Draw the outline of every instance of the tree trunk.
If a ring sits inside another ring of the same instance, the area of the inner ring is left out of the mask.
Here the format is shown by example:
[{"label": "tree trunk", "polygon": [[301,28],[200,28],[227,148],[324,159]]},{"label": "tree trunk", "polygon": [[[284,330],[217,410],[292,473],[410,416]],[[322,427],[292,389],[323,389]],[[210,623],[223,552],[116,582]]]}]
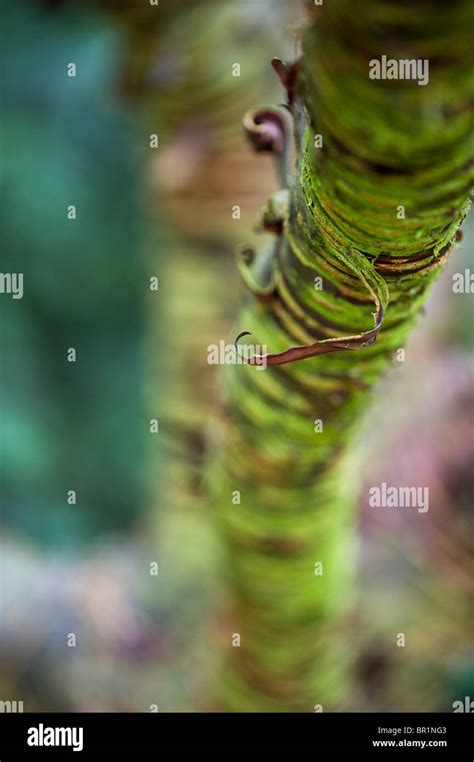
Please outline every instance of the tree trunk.
[{"label": "tree trunk", "polygon": [[[252,333],[252,344],[268,346],[267,368],[238,364],[226,368],[226,420],[210,479],[217,499],[217,517],[225,542],[230,596],[229,645],[234,636],[224,679],[224,706],[233,711],[314,711],[315,704],[330,710],[343,706],[348,696],[351,633],[343,628],[353,583],[354,497],[348,456],[355,426],[370,400],[372,389],[413,328],[433,282],[439,276],[467,210],[472,174],[472,39],[473,3],[456,0],[447,9],[445,3],[405,3],[398,0],[367,0],[359,6],[348,0],[333,0],[319,7],[308,1],[309,17],[300,61],[294,66],[275,65],[286,85],[297,141],[297,162],[290,186],[288,209],[277,222],[273,258],[263,269],[272,273],[259,294],[251,296],[239,316],[238,328]],[[410,79],[370,79],[369,72],[381,58],[418,61]],[[263,255],[258,253],[251,267],[258,267]]]}]

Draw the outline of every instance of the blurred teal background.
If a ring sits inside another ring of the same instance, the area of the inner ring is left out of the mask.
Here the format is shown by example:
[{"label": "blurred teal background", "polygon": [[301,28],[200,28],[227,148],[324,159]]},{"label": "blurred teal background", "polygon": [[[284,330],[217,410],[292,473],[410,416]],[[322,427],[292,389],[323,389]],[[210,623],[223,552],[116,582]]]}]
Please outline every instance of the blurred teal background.
[{"label": "blurred teal background", "polygon": [[[123,47],[119,35],[91,13],[70,9],[50,14],[37,3],[18,2],[2,10],[2,50],[3,96],[0,140],[3,148],[1,165],[2,271],[24,273],[24,299],[1,298],[2,414],[2,519],[4,526],[51,547],[74,547],[104,532],[128,529],[135,521],[143,503],[142,494],[145,420],[142,408],[143,371],[140,344],[144,328],[143,293],[145,286],[143,260],[145,225],[139,175],[140,158],[134,146],[138,124],[120,102],[115,91]],[[77,491],[77,505],[66,504],[67,490]],[[75,62],[77,77],[67,77],[67,63]],[[76,349],[77,362],[68,362],[66,355],[69,347]],[[76,205],[77,219],[68,219],[67,211],[70,204]]]}]

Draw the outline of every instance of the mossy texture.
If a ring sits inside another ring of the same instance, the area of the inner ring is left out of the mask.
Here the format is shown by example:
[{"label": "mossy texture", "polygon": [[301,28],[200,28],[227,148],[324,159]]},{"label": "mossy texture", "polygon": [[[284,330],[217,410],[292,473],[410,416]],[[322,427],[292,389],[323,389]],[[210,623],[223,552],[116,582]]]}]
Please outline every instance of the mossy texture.
[{"label": "mossy texture", "polygon": [[[345,0],[331,0],[320,7],[308,2],[309,19],[297,75],[297,106],[305,115],[280,247],[276,247],[275,288],[272,295],[250,296],[239,317],[238,328],[252,333],[252,341],[276,354],[292,347],[366,332],[373,326],[374,291],[385,306],[382,329],[373,344],[264,369],[239,365],[228,368],[225,378],[229,406],[224,438],[210,477],[218,497],[216,514],[225,539],[231,600],[230,633],[241,633],[241,647],[232,648],[224,681],[224,706],[233,711],[313,711],[316,703],[329,710],[346,706],[349,691],[350,633],[344,629],[344,612],[350,603],[353,580],[354,497],[346,461],[353,433],[377,382],[417,322],[420,311],[452,248],[457,230],[467,212],[473,171],[472,114],[474,64],[471,56],[474,3],[460,0],[451,3],[366,0],[361,5]],[[369,61],[383,55],[396,59],[429,59],[429,83],[422,87],[412,80],[370,80]],[[240,490],[240,505],[232,502],[232,490]],[[323,575],[315,574],[315,563],[323,562]],[[322,278],[323,289],[315,290],[315,278]],[[316,147],[315,136],[322,135],[322,147]]]}]

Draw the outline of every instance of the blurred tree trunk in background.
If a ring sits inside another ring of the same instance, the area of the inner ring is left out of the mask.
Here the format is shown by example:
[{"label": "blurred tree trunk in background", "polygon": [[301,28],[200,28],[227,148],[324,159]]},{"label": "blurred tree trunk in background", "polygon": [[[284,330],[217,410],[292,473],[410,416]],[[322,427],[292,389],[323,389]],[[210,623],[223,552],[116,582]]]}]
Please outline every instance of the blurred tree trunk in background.
[{"label": "blurred tree trunk in background", "polygon": [[[236,711],[314,711],[315,704],[330,710],[343,707],[347,698],[351,656],[351,633],[345,618],[354,577],[353,536],[355,478],[347,462],[354,428],[368,404],[374,386],[412,330],[433,282],[441,273],[467,209],[472,177],[472,120],[473,70],[471,34],[474,7],[470,0],[455,0],[447,15],[445,3],[403,3],[393,0],[368,0],[357,7],[348,0],[336,0],[318,7],[308,1],[310,18],[293,89],[293,69],[280,70],[287,84],[299,142],[296,169],[274,256],[274,288],[270,296],[251,296],[239,317],[238,330],[250,331],[252,343],[279,354],[295,346],[313,346],[306,354],[329,353],[264,369],[236,364],[226,369],[227,412],[209,471],[210,486],[217,498],[217,517],[226,546],[226,567],[230,598],[228,627],[229,659],[224,679],[224,707]],[[429,61],[429,83],[420,84],[414,79],[369,79],[369,61],[383,57]]]},{"label": "blurred tree trunk in background", "polygon": [[[168,709],[208,708],[213,699],[201,687],[216,664],[216,650],[206,627],[215,628],[215,618],[209,615],[209,602],[215,595],[215,550],[206,522],[209,501],[202,480],[202,456],[213,410],[218,369],[208,366],[206,348],[225,334],[234,318],[239,298],[233,250],[253,221],[254,211],[271,190],[274,174],[271,157],[264,157],[257,163],[243,136],[242,115],[250,106],[279,97],[279,84],[269,65],[272,54],[294,47],[287,33],[288,22],[296,17],[294,0],[262,0],[242,6],[240,0],[164,3],[155,8],[128,0],[100,0],[125,33],[127,57],[120,79],[123,92],[145,112],[150,131],[159,134],[159,150],[151,153],[149,165],[152,213],[169,234],[166,259],[157,273],[153,251],[149,259],[150,274],[160,274],[159,325],[155,296],[149,300],[147,350],[150,361],[147,399],[151,415],[160,418],[160,441],[166,441],[165,469],[157,475],[153,454],[150,459],[150,499],[152,536],[162,562],[160,574],[169,596],[180,601],[180,616],[190,635],[182,649],[181,662],[199,664],[191,674],[187,669],[187,694],[184,703],[167,703]],[[157,393],[156,379],[167,379],[166,397]],[[240,205],[241,220],[232,218],[233,205]],[[233,76],[233,63],[241,62],[240,76]],[[263,19],[272,18],[272,24],[262,25]],[[155,510],[162,505],[170,510]],[[149,149],[145,135],[144,150]]]}]

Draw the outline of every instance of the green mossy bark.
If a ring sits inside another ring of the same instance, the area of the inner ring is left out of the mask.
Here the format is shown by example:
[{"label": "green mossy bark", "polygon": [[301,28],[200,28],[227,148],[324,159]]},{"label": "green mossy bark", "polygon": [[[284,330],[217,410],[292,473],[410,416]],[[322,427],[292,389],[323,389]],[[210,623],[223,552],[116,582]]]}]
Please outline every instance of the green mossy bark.
[{"label": "green mossy bark", "polygon": [[[263,370],[238,364],[227,369],[228,417],[217,464],[213,464],[211,479],[218,498],[217,518],[225,540],[231,601],[230,633],[240,633],[241,647],[231,648],[224,683],[224,705],[235,711],[283,710],[312,711],[316,703],[328,710],[343,707],[348,697],[350,634],[342,632],[353,580],[353,500],[346,460],[355,426],[368,405],[372,389],[410,333],[432,285],[441,272],[467,208],[472,178],[472,131],[473,67],[470,32],[474,18],[472,2],[435,3],[368,0],[359,5],[347,0],[333,0],[319,7],[307,3],[311,13],[298,72],[298,91],[308,119],[299,148],[289,210],[278,255],[276,288],[272,298],[250,298],[239,317],[238,328],[252,332],[252,341],[278,353],[294,346],[370,330],[373,299],[361,274],[371,272],[375,284],[388,286],[388,304],[381,333],[373,346],[330,354]],[[369,60],[383,56],[398,59],[430,59],[430,81],[426,87],[409,80],[370,80]],[[323,277],[323,291],[314,290],[314,277]],[[241,505],[232,503],[232,490],[241,491]],[[323,136],[323,148],[314,147],[315,133]],[[323,432],[315,433],[314,419],[323,420]],[[315,576],[314,565],[323,562],[323,576]],[[405,220],[396,216],[403,204]]]}]

